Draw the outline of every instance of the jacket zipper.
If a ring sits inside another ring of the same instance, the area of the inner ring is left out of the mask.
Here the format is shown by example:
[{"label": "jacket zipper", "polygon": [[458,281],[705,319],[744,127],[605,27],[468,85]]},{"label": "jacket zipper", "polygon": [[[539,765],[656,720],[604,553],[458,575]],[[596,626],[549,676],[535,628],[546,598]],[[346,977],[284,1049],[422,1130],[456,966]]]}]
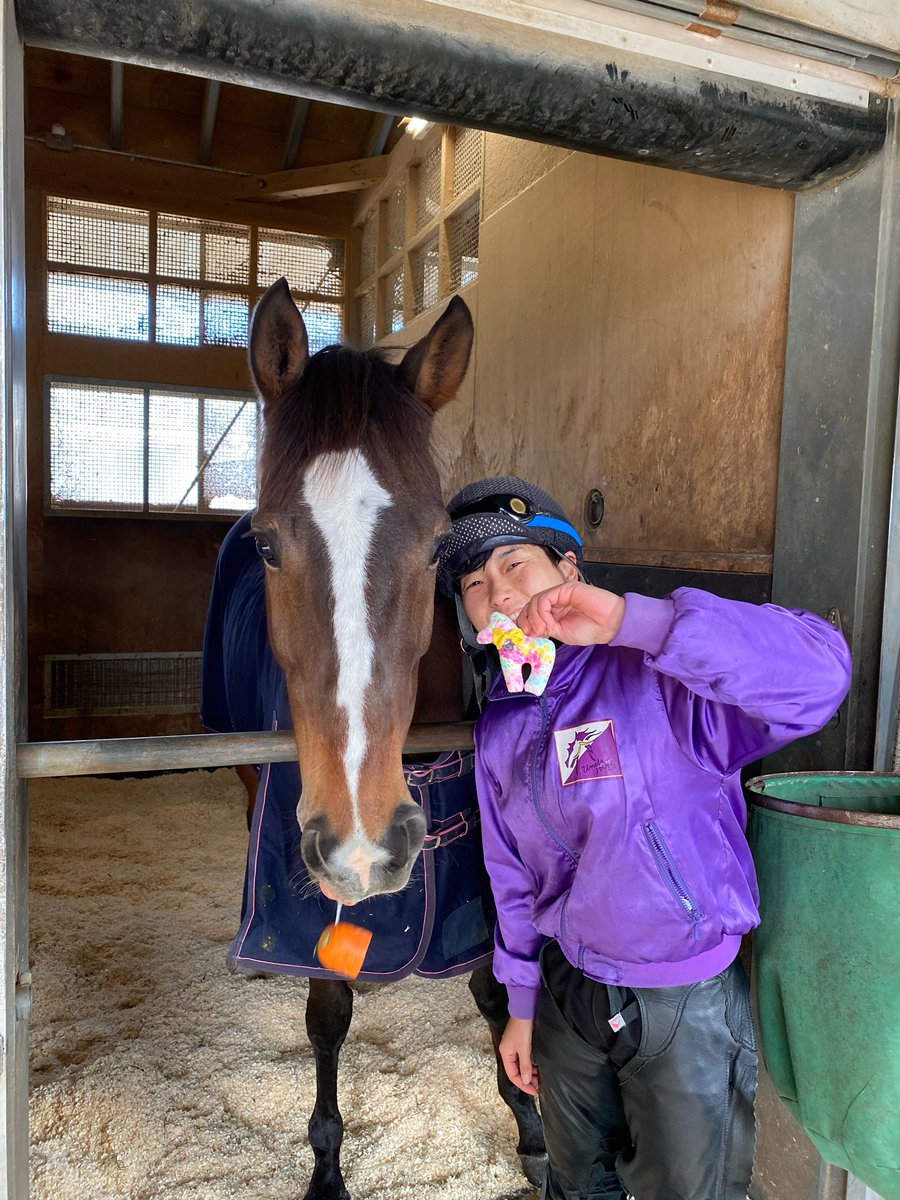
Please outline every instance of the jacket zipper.
[{"label": "jacket zipper", "polygon": [[692,922],[694,939],[699,937],[699,923],[703,917],[703,913],[687,886],[655,822],[647,820],[644,824],[645,836],[662,875],[670,890]]},{"label": "jacket zipper", "polygon": [[559,835],[545,814],[540,798],[540,790],[538,784],[538,760],[543,747],[549,719],[546,701],[542,695],[539,699],[541,711],[541,730],[532,752],[530,767],[530,777],[533,805],[542,824],[550,836],[563,851],[577,864],[578,856],[574,850]]}]

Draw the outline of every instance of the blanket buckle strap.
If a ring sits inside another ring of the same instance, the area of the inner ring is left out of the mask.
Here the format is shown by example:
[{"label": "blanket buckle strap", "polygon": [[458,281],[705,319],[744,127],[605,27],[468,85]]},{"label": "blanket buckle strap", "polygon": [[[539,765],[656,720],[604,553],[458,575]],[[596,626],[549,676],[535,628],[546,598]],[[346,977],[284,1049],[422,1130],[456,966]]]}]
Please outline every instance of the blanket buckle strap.
[{"label": "blanket buckle strap", "polygon": [[424,840],[423,849],[428,850],[434,850],[452,843],[463,837],[472,829],[476,827],[480,819],[480,814],[478,808],[471,808],[452,815],[437,824],[434,829],[427,834]]}]

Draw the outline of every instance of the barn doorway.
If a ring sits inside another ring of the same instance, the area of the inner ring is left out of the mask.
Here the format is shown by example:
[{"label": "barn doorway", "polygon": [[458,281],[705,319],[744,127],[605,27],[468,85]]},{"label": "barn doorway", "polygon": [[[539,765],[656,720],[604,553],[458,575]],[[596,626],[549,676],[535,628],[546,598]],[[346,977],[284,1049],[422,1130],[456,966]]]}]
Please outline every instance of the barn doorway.
[{"label": "barn doorway", "polygon": [[[111,409],[130,401],[143,417],[142,485],[150,479],[153,406],[178,414],[189,396],[201,445],[200,410],[243,405],[243,356],[234,339],[236,296],[250,298],[261,277],[248,269],[268,254],[266,238],[302,258],[285,233],[344,244],[340,293],[302,288],[304,302],[341,310],[342,331],[359,340],[411,341],[437,301],[462,287],[476,315],[480,347],[462,404],[445,425],[448,487],[481,470],[513,469],[542,478],[577,513],[598,490],[609,503],[604,526],[590,538],[598,571],[671,583],[665,572],[714,574],[753,599],[769,595],[774,548],[775,502],[795,199],[792,193],[660,170],[494,134],[434,126],[419,141],[401,130],[397,118],[310,101],[258,92],[256,116],[246,88],[157,71],[29,49],[25,79],[39,81],[28,107],[27,237],[30,327],[42,331],[29,353],[30,577],[37,626],[29,658],[32,738],[191,729],[188,701],[164,700],[170,711],[129,712],[128,689],[146,670],[162,671],[164,689],[195,652],[216,543],[231,517],[213,505],[202,514],[152,512],[149,486],[141,495],[142,512],[53,507],[53,457],[45,442],[50,422],[104,388]],[[134,337],[105,360],[97,332],[51,327],[55,313],[71,310],[71,285],[50,296],[53,275],[140,285],[148,294],[146,339]],[[355,191],[330,190],[320,197],[261,202],[219,190],[228,174],[247,178],[376,158],[387,159],[382,177]],[[106,263],[48,256],[50,229],[111,227],[112,240],[126,244],[146,215],[147,272],[117,272]],[[247,229],[247,283],[158,269],[163,243],[212,246],[239,235],[221,226]],[[76,658],[123,689],[114,702],[67,702],[65,666]],[[136,625],[127,603],[99,580],[122,563],[132,572],[128,595],[148,595],[164,579],[167,604]],[[315,161],[315,121],[342,126],[345,132]],[[59,95],[76,95],[80,79],[94,106],[58,108]],[[478,180],[456,171],[479,143]],[[222,429],[216,425],[194,460],[198,472]],[[225,136],[243,124],[249,132],[244,143]]]}]

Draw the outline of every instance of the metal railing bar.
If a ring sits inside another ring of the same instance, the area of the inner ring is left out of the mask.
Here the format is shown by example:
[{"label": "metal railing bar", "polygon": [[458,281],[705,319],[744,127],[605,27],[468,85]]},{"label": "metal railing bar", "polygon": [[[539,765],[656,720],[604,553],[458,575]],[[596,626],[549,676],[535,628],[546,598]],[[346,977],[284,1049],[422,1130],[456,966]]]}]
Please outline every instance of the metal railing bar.
[{"label": "metal railing bar", "polygon": [[[268,762],[297,761],[296,745],[291,731],[231,734],[176,735],[152,737],[18,743],[16,749],[16,774],[21,779],[193,769]],[[410,730],[404,745],[404,754],[411,755],[469,749],[473,746],[471,721],[452,724],[415,726]]]}]

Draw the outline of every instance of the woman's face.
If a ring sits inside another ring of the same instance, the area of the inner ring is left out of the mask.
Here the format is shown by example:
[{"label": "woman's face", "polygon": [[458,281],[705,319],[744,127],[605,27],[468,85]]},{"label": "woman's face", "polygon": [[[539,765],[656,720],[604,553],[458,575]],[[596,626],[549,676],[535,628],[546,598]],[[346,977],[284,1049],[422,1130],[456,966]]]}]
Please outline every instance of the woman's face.
[{"label": "woman's face", "polygon": [[497,611],[514,620],[528,601],[536,594],[579,577],[577,568],[569,555],[562,559],[552,559],[541,545],[530,544],[517,544],[497,547],[481,567],[460,577],[460,590],[465,610],[475,629],[480,630],[487,626],[491,613]]}]

